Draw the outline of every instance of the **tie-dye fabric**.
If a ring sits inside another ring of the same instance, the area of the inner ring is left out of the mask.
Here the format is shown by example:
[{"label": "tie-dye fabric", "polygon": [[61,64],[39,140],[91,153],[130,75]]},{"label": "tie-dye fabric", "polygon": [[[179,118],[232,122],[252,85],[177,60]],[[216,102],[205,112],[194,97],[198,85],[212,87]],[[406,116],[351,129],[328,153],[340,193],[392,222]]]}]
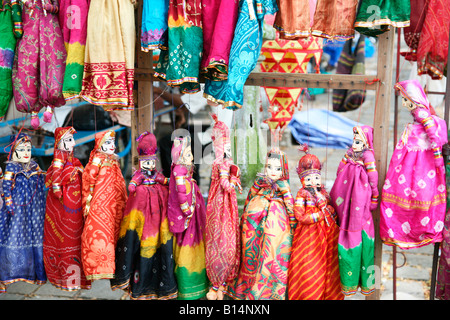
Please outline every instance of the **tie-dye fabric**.
[{"label": "tie-dye fabric", "polygon": [[179,164],[173,164],[169,184],[169,197],[168,210],[169,228],[173,233],[175,240],[174,249],[175,269],[175,273],[178,285],[178,299],[183,300],[192,300],[201,298],[205,296],[209,286],[209,282],[207,278],[205,260],[205,226],[206,222],[205,203],[199,187],[192,178],[192,172],[185,165]]}]

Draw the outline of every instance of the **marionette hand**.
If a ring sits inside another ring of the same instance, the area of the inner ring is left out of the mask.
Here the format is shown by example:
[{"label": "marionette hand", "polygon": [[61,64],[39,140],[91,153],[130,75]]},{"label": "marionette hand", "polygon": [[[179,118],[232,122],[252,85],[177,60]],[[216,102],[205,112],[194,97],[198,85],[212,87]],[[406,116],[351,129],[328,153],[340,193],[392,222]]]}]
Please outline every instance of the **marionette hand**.
[{"label": "marionette hand", "polygon": [[136,185],[132,183],[131,182],[128,186],[128,190],[130,194],[134,193],[136,190]]},{"label": "marionette hand", "polygon": [[316,193],[317,204],[320,209],[322,209],[327,206],[327,201],[325,196],[314,188]]},{"label": "marionette hand", "polygon": [[61,199],[62,199],[63,195],[62,194],[61,189],[59,185],[53,185],[53,194],[54,194],[56,198]]}]

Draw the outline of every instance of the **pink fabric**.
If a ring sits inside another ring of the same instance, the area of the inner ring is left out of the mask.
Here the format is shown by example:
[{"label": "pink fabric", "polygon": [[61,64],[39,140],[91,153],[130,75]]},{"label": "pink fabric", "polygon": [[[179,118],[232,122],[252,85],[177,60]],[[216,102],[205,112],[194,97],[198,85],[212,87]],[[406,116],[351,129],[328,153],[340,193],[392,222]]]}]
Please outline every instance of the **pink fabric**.
[{"label": "pink fabric", "polygon": [[234,34],[235,28],[237,21],[239,0],[229,0],[225,1],[221,0],[203,0],[203,7],[202,12],[204,18],[202,22],[203,32],[203,57],[201,63],[201,69],[212,67],[216,64],[221,64],[227,69],[229,60],[229,56]]},{"label": "pink fabric", "polygon": [[[382,199],[380,205],[380,235],[385,244],[398,246],[404,250],[442,241],[442,232],[444,224],[444,218],[446,207],[446,185],[444,168],[440,163],[442,156],[436,157],[432,147],[434,143],[440,149],[447,141],[447,129],[445,121],[435,116],[431,116],[430,112],[424,108],[417,108],[412,114],[416,123],[407,125],[400,140],[395,148],[388,170],[382,192]],[[414,91],[408,91],[414,99],[418,99],[421,95]],[[433,119],[426,125],[421,123],[428,118]]]},{"label": "pink fabric", "polygon": [[400,90],[401,94],[412,102],[416,105],[424,107],[427,109],[430,109],[429,101],[419,81],[414,79],[412,80],[407,80],[399,82],[395,86],[396,89]]}]

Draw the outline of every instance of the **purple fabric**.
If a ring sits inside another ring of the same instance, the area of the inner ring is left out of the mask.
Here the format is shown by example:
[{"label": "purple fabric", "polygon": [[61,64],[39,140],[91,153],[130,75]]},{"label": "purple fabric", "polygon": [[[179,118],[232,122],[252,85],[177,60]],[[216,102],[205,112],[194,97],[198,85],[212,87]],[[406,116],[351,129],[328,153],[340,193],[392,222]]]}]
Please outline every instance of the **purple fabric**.
[{"label": "purple fabric", "polygon": [[13,85],[14,98],[17,110],[26,113],[39,112],[41,108],[46,106],[59,107],[66,103],[62,94],[62,88],[65,69],[66,51],[57,15],[49,12],[44,13],[41,7],[36,5],[33,9],[24,7],[22,14],[23,27],[24,33],[17,45],[17,53],[14,62],[13,71],[14,87]]}]

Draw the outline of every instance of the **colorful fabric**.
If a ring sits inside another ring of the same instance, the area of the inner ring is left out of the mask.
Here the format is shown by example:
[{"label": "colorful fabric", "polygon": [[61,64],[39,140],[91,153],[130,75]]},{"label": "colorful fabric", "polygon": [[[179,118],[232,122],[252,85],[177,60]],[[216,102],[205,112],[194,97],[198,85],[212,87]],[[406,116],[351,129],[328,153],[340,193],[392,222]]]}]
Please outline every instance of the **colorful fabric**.
[{"label": "colorful fabric", "polygon": [[[167,214],[168,196],[169,192],[167,180],[158,172],[149,174],[139,169],[133,176],[130,183],[136,186],[135,191],[129,195],[120,228],[116,249],[116,269],[115,278],[111,280],[111,287],[126,290],[132,299],[158,299],[163,300],[177,298],[177,284],[174,272],[175,267],[173,253],[173,236],[169,229],[169,224]],[[157,176],[162,176],[162,183],[158,182]]]},{"label": "colorful fabric", "polygon": [[333,39],[348,39],[354,37],[354,31],[353,24],[355,19],[358,0],[337,1],[333,0],[302,1],[298,0],[294,1],[282,0],[278,0],[278,7],[283,9],[278,12],[275,19],[274,26],[280,33],[280,39],[296,39],[308,37],[312,35],[314,36]]},{"label": "colorful fabric", "polygon": [[15,1],[10,2],[10,1],[3,0],[1,3],[0,14],[0,34],[3,34],[0,38],[0,120],[2,120],[6,114],[13,95],[12,80],[12,70],[17,39],[21,37],[21,25],[20,20],[21,6]]},{"label": "colorful fabric", "polygon": [[421,32],[423,27],[429,2],[426,0],[410,0],[411,6],[410,21],[410,25],[403,29],[404,40],[410,50],[401,53],[405,58],[406,60],[413,61],[417,61],[417,49],[419,44]]},{"label": "colorful fabric", "polygon": [[202,0],[203,6],[202,19],[203,31],[203,55],[200,66],[201,71],[208,80],[226,80],[228,75],[228,68],[230,51],[238,16],[238,0],[227,1],[217,0]]},{"label": "colorful fabric", "polygon": [[133,96],[135,51],[135,21],[133,0],[91,0],[89,8],[87,34],[85,52],[85,61],[82,88],[80,95],[83,99],[95,105],[100,105],[106,110],[134,110]]},{"label": "colorful fabric", "polygon": [[[82,263],[87,280],[106,279],[110,279],[114,277],[115,269],[115,247],[119,233],[120,224],[127,200],[127,193],[124,179],[121,171],[120,164],[115,154],[108,155],[98,150],[104,138],[111,131],[106,131],[95,134],[95,144],[94,148],[91,152],[90,157],[82,176],[82,204],[85,211],[85,223],[82,235]],[[93,196],[91,200],[88,200],[89,196]]]},{"label": "colorful fabric", "polygon": [[334,209],[331,204],[331,199],[323,186],[320,189],[321,198],[313,194],[314,191],[301,188],[297,194],[294,206],[294,214],[298,222],[298,224],[294,232],[291,257],[289,264],[288,279],[288,292],[289,300],[341,300],[345,297],[341,292],[341,288],[339,270],[338,253],[337,249],[338,245],[339,228],[335,220],[336,216]]},{"label": "colorful fabric", "polygon": [[[62,92],[62,88],[65,70],[66,59],[67,55],[61,30],[56,14],[58,10],[57,2],[48,0],[37,2],[33,2],[29,1],[23,6],[22,11],[23,29],[24,34],[17,44],[15,58],[13,68],[13,88],[14,98],[17,110],[24,113],[31,113],[32,117],[36,119],[37,113],[44,107],[48,107],[52,108],[63,106],[65,102]],[[43,9],[41,3],[44,4],[47,9]],[[36,53],[30,56],[30,52]]]},{"label": "colorful fabric", "polygon": [[410,0],[363,0],[359,3],[359,7],[354,26],[356,31],[367,36],[375,37],[389,30],[391,26],[393,27],[402,28],[410,26],[410,13],[411,9]]},{"label": "colorful fabric", "polygon": [[375,291],[375,272],[373,268],[374,260],[374,239],[375,235],[373,219],[371,211],[376,209],[378,196],[378,174],[376,170],[373,148],[373,128],[366,126],[354,128],[354,133],[359,133],[365,141],[366,149],[361,152],[356,152],[350,147],[337,168],[337,176],[330,193],[337,215],[340,228],[338,249],[339,255],[339,266],[342,288],[342,292],[347,296],[355,294],[359,287],[363,295],[369,295]]},{"label": "colorful fabric", "polygon": [[205,296],[208,289],[209,283],[207,278],[205,260],[205,226],[206,222],[205,203],[199,187],[192,178],[192,168],[185,165],[173,163],[169,183],[168,219],[169,221],[169,230],[173,233],[175,240],[174,248],[175,274],[178,285],[178,300],[192,300],[201,298]]},{"label": "colorful fabric", "polygon": [[274,14],[279,10],[275,0],[254,0],[250,1],[244,0],[239,0],[239,14],[233,38],[229,59],[228,76],[227,80],[219,81],[215,81],[205,80],[204,97],[214,103],[222,104],[225,107],[232,110],[241,108],[243,103],[243,91],[244,85],[249,75],[256,66],[259,57],[263,39],[263,25],[265,15]]},{"label": "colorful fabric", "polygon": [[59,0],[59,23],[62,30],[67,56],[63,87],[62,91],[66,101],[78,98],[81,91],[84,65],[86,40],[87,34],[87,22],[90,0]]},{"label": "colorful fabric", "polygon": [[145,52],[158,49],[166,42],[167,39],[168,18],[169,0],[143,0],[143,8],[141,28],[141,50]]},{"label": "colorful fabric", "polygon": [[[443,239],[440,246],[440,255],[438,268],[437,273],[436,294],[436,298],[442,300],[450,300],[450,209],[450,193],[447,191],[447,202],[446,213],[444,223],[443,235]],[[448,191],[450,187],[450,161],[447,156],[446,165],[446,185]]]},{"label": "colorful fabric", "polygon": [[50,189],[47,194],[43,249],[45,268],[48,280],[54,286],[63,290],[71,291],[81,289],[90,289],[90,281],[86,281],[81,261],[81,235],[83,230],[84,222],[82,207],[82,177],[83,167],[80,161],[73,156],[73,152],[59,150],[56,146],[66,132],[74,132],[70,128],[57,128],[55,132],[55,144],[54,157],[52,163],[47,171],[46,180],[46,187]]},{"label": "colorful fabric", "polygon": [[[395,245],[403,249],[414,248],[441,241],[446,208],[446,188],[444,162],[442,155],[442,147],[447,141],[447,127],[445,121],[430,113],[428,100],[419,82],[415,80],[407,80],[396,84],[402,95],[412,102],[416,107],[411,113],[416,123],[407,125],[395,149],[391,159],[384,183],[380,207],[380,237],[386,245]],[[430,117],[432,120],[431,124],[425,125]]]},{"label": "colorful fabric", "polygon": [[185,0],[181,2],[176,0],[170,0],[168,16],[168,31],[166,43],[161,47],[161,51],[154,75],[159,78],[166,81],[169,86],[175,87],[179,87],[182,93],[195,93],[200,91],[200,85],[198,81],[203,44],[202,19],[202,0]]},{"label": "colorful fabric", "polygon": [[237,300],[285,300],[287,295],[288,273],[292,241],[292,230],[295,226],[295,220],[293,210],[293,199],[287,179],[280,179],[273,184],[263,176],[258,176],[250,190],[245,203],[240,225],[241,243],[242,247],[239,273],[233,284],[228,286],[228,295]]},{"label": "colorful fabric", "polygon": [[206,269],[208,277],[212,285],[213,290],[218,290],[220,286],[226,287],[228,283],[234,280],[237,274],[239,266],[240,251],[239,234],[239,214],[235,186],[240,184],[240,179],[232,174],[231,170],[233,166],[236,167],[231,158],[226,158],[224,153],[226,145],[230,146],[230,136],[229,129],[225,123],[217,120],[215,113],[213,118],[215,121],[212,132],[212,137],[215,155],[215,159],[212,168],[211,181],[206,210],[206,234],[205,238],[206,244]]},{"label": "colorful fabric", "polygon": [[11,161],[7,161],[3,181],[3,189],[5,202],[0,211],[0,286],[6,286],[14,282],[21,281],[37,284],[43,284],[47,281],[43,257],[43,240],[45,209],[45,172],[41,170],[37,163],[32,160],[27,164]]},{"label": "colorful fabric", "polygon": [[425,17],[421,31],[420,38],[417,50],[417,59],[418,75],[427,74],[433,79],[442,79],[443,76],[446,76],[445,69],[447,65],[449,42],[449,27],[448,23],[442,23],[442,21],[450,21],[450,9],[448,1],[440,0],[429,0],[426,13],[423,13]]}]

